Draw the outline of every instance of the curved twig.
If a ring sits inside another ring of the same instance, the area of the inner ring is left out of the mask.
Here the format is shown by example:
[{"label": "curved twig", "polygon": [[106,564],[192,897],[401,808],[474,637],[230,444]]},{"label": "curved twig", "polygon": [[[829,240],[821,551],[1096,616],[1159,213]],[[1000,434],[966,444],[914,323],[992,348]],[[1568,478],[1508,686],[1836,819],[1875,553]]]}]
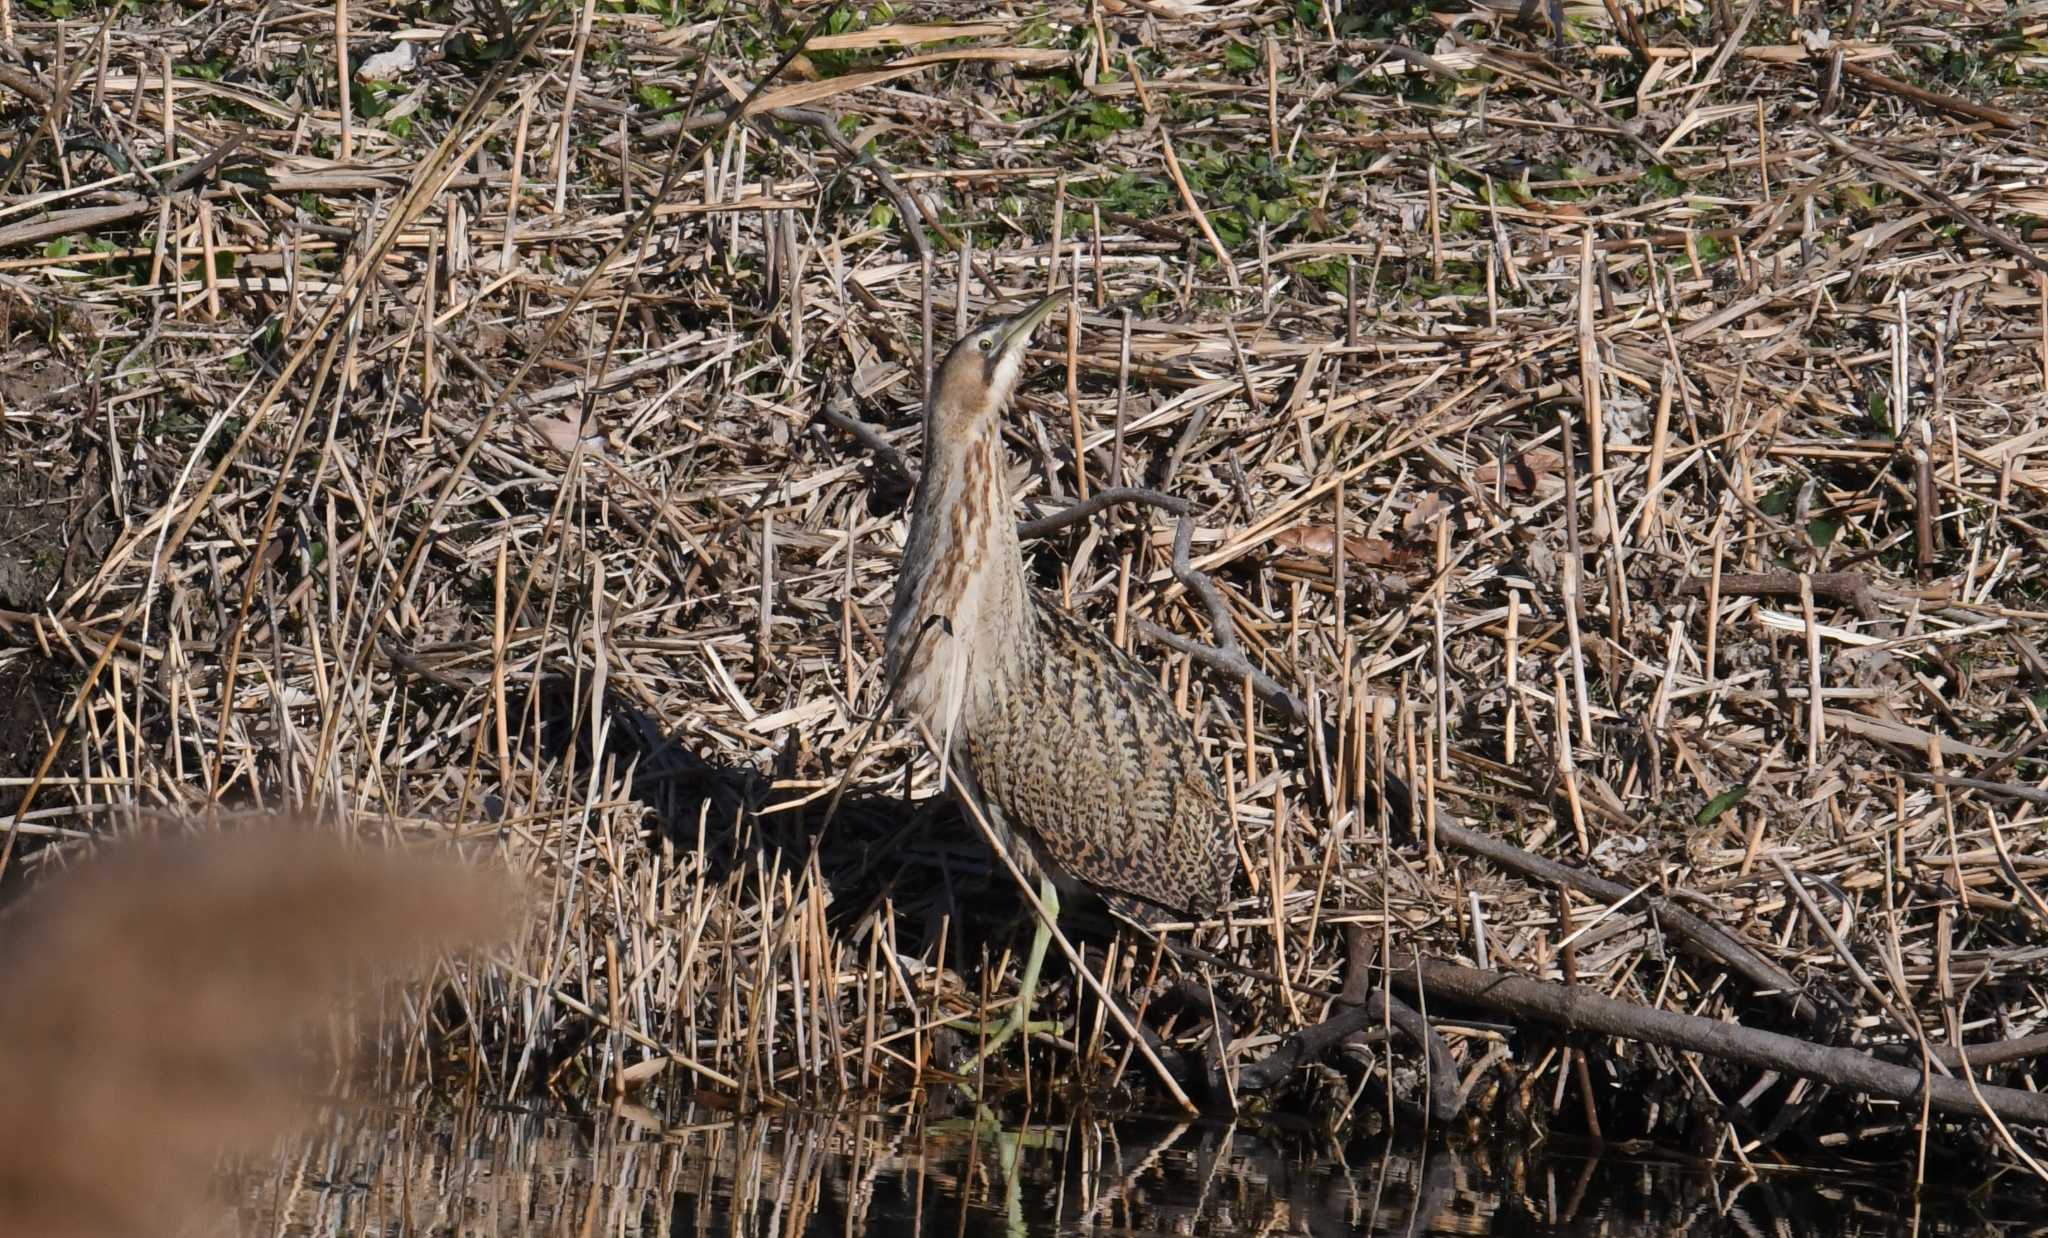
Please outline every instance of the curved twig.
[{"label": "curved twig", "polygon": [[[870,153],[855,149],[840,133],[833,117],[823,111],[794,107],[769,109],[760,115],[812,129],[823,136],[845,165],[863,167],[872,174],[884,195],[888,197],[901,218],[915,254],[920,262],[932,252],[924,230],[921,211],[885,166]],[[781,137],[770,129],[770,137]]]},{"label": "curved twig", "polygon": [[884,436],[881,431],[858,417],[853,411],[851,394],[844,382],[835,385],[820,407],[819,414],[821,419],[855,438],[885,465],[914,483],[916,477],[901,454]]},{"label": "curved twig", "polygon": [[[1254,691],[1261,699],[1296,723],[1307,722],[1306,704],[1271,676],[1254,666],[1234,644],[1227,650],[1175,634],[1149,620],[1133,616],[1133,626],[1148,639],[1175,649],[1219,674],[1239,680],[1250,678]],[[1210,611],[1213,620],[1218,612]],[[1190,582],[1185,578],[1181,578],[1184,585]]]},{"label": "curved twig", "polygon": [[1251,681],[1255,693],[1298,725],[1310,721],[1306,702],[1250,662],[1237,641],[1234,622],[1220,590],[1207,575],[1193,566],[1190,553],[1194,521],[1193,505],[1186,499],[1148,488],[1116,487],[1103,490],[1048,516],[1021,523],[1017,529],[1021,539],[1042,537],[1093,516],[1111,506],[1127,503],[1156,507],[1177,517],[1170,569],[1176,580],[1200,599],[1213,627],[1214,644],[1205,644],[1170,632],[1146,619],[1134,618],[1134,625],[1144,636],[1183,653],[1220,674]]},{"label": "curved twig", "polygon": [[1388,1023],[1425,1053],[1429,1064],[1430,1113],[1433,1119],[1445,1122],[1457,1116],[1463,1104],[1457,1067],[1446,1044],[1418,1011],[1382,988],[1372,988],[1369,943],[1362,925],[1345,925],[1348,963],[1344,992],[1336,1012],[1322,1022],[1288,1035],[1272,1053],[1241,1072],[1237,1080],[1240,1092],[1257,1092],[1271,1089],[1299,1066],[1312,1061],[1350,1036],[1377,1023]]},{"label": "curved twig", "polygon": [[1136,503],[1158,507],[1182,518],[1190,517],[1192,506],[1187,499],[1150,489],[1133,487],[1113,487],[1096,491],[1090,496],[1049,515],[1022,522],[1018,526],[1018,536],[1024,540],[1040,538],[1089,518],[1110,507],[1123,503]]}]

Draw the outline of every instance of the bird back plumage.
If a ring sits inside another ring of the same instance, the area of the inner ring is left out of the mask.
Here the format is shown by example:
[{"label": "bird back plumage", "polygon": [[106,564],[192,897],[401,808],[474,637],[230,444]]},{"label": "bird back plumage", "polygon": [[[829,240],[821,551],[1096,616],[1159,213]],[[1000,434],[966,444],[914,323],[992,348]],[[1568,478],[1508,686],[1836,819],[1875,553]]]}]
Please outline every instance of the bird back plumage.
[{"label": "bird back plumage", "polygon": [[1211,915],[1226,901],[1235,855],[1223,799],[1189,725],[1143,668],[1096,630],[1050,602],[1038,599],[1039,636],[1035,656],[1016,660],[983,697],[964,729],[962,752],[987,806],[1038,849],[1056,877],[1087,884],[1109,896],[1113,909],[1144,924],[1177,915]]}]

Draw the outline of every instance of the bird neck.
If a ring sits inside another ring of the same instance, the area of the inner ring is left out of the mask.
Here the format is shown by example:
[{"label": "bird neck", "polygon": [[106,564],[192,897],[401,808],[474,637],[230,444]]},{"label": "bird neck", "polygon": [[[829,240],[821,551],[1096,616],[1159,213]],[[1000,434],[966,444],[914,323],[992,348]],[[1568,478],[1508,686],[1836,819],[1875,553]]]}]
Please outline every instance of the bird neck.
[{"label": "bird neck", "polygon": [[[918,485],[888,637],[890,664],[904,675],[903,689],[911,709],[937,722],[939,713],[952,714],[973,696],[973,685],[993,683],[1036,647],[1038,623],[1034,602],[1025,578],[1000,432],[1000,410],[984,410],[970,416],[940,415],[927,408],[925,466]],[[942,692],[937,679],[962,673],[965,680]],[[941,711],[939,695],[952,698]]]},{"label": "bird neck", "polygon": [[1035,612],[1026,582],[998,410],[970,418],[954,419],[931,434],[933,418],[928,417],[926,458],[910,538],[931,557],[922,578],[945,588],[933,591],[930,602],[955,604],[963,613],[948,615],[956,627],[971,625],[988,638],[1029,638],[1035,629]]}]

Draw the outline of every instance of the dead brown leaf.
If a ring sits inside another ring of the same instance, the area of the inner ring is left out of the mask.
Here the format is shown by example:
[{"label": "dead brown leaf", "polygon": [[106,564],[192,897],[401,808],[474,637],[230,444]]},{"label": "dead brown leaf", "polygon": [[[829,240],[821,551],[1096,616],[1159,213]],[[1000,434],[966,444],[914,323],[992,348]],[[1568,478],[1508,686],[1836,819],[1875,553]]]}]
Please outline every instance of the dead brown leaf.
[{"label": "dead brown leaf", "polygon": [[[1539,447],[1517,453],[1505,463],[1504,484],[1508,489],[1523,493],[1532,492],[1543,478],[1555,472],[1562,466],[1562,455],[1553,448]],[[1474,475],[1474,480],[1480,484],[1490,485],[1502,479],[1503,468],[1500,462],[1479,466]]]},{"label": "dead brown leaf", "polygon": [[1403,532],[1412,536],[1420,533],[1429,528],[1436,520],[1452,516],[1457,508],[1456,498],[1440,490],[1432,490],[1421,495],[1404,518],[1402,524]]},{"label": "dead brown leaf", "polygon": [[[1281,531],[1274,535],[1273,541],[1284,549],[1297,553],[1327,559],[1335,558],[1337,548],[1336,530],[1330,525],[1303,525]],[[1400,552],[1394,545],[1381,539],[1353,535],[1343,538],[1346,561],[1369,566],[1382,566],[1393,562]]]}]

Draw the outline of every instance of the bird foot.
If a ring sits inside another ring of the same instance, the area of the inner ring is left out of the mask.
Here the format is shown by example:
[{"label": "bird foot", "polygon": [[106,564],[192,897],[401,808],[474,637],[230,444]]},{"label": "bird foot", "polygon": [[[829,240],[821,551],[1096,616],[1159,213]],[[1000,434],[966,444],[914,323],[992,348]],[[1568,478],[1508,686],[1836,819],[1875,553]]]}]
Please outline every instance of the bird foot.
[{"label": "bird foot", "polygon": [[946,1026],[976,1037],[986,1037],[981,1049],[964,1064],[968,1067],[978,1066],[985,1059],[992,1056],[1020,1031],[1026,1035],[1050,1034],[1057,1036],[1064,1032],[1064,1024],[1058,1020],[1023,1021],[1007,1018],[985,1021],[970,1019],[949,1020]]},{"label": "bird foot", "polygon": [[1021,1030],[1026,1036],[1047,1033],[1057,1036],[1064,1033],[1064,1026],[1059,1020],[1023,1021],[1005,1018],[986,1022],[968,1019],[950,1021],[947,1026],[985,1039],[978,1050],[953,1069],[961,1081],[954,1086],[971,1099],[978,1093],[977,1081],[982,1077],[985,1065]]}]

